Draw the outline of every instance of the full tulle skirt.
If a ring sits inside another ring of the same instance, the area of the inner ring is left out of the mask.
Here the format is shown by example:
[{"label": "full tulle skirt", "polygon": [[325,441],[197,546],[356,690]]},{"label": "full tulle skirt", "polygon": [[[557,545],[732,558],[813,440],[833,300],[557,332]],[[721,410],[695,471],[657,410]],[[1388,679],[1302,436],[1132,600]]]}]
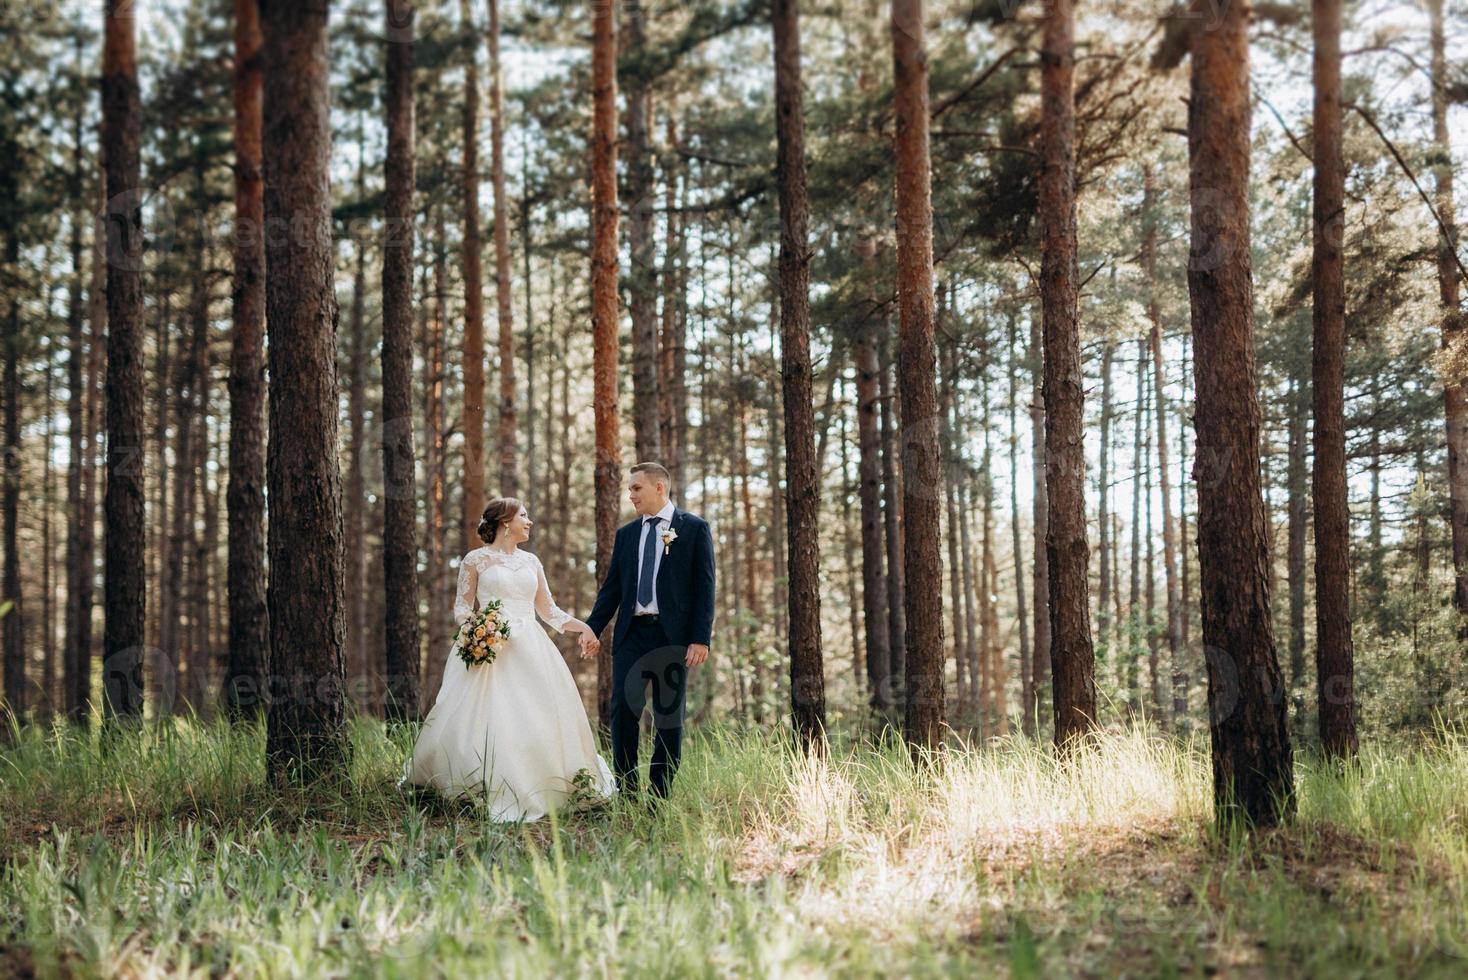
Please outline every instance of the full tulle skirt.
[{"label": "full tulle skirt", "polygon": [[494,821],[526,821],[539,819],[577,795],[606,799],[616,791],[613,775],[599,752],[576,683],[559,651],[532,615],[511,615],[511,636],[491,664],[467,666],[451,648],[438,695],[426,718],[399,783],[433,788],[449,798],[469,797],[484,800]]}]

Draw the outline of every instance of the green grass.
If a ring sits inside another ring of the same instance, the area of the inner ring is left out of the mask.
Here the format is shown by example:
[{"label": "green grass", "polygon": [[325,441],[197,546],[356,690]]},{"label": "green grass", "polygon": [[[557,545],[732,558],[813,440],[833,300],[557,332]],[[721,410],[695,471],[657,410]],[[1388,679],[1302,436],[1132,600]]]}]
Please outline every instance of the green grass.
[{"label": "green grass", "polygon": [[795,756],[778,735],[706,727],[690,734],[673,799],[655,818],[623,802],[518,828],[488,824],[472,810],[405,799],[394,786],[412,732],[355,722],[352,771],[335,784],[277,793],[265,783],[262,729],[179,722],[110,739],[32,728],[0,755],[0,975],[303,975],[970,976],[980,971],[1028,976],[1201,974],[1460,975],[1468,966],[1468,737],[1447,730],[1421,747],[1366,748],[1360,768],[1341,773],[1303,757],[1299,760],[1300,816],[1293,827],[1252,840],[1220,840],[1211,829],[1206,741],[1181,744],[1146,730],[1111,733],[1095,748],[1060,766],[1044,747],[1020,740],[951,751],[940,769],[914,771],[900,745],[838,741],[826,762]]}]

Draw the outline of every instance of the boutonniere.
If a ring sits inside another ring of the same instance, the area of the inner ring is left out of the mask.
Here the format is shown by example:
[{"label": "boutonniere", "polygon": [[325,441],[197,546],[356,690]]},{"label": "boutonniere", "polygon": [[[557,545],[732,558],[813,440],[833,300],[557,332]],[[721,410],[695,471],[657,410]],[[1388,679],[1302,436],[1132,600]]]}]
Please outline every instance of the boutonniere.
[{"label": "boutonniere", "polygon": [[663,531],[660,536],[664,546],[664,554],[668,555],[671,544],[678,538],[677,532],[671,526]]}]

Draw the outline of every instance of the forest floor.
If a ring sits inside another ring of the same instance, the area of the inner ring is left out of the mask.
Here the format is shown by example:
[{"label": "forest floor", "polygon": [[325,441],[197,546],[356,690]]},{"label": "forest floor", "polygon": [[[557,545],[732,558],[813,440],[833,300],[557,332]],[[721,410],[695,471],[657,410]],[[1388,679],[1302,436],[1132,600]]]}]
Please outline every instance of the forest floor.
[{"label": "forest floor", "polygon": [[405,798],[394,786],[413,733],[356,721],[352,767],[335,785],[279,793],[266,786],[262,727],[174,722],[109,743],[59,730],[26,732],[0,754],[0,975],[173,975],[852,976],[1037,975],[1463,975],[1468,960],[1468,736],[1446,731],[1420,747],[1365,747],[1359,767],[1342,772],[1299,758],[1300,817],[1288,828],[1247,839],[1222,839],[1211,827],[1206,739],[1184,744],[1144,729],[1116,733],[1062,767],[1045,748],[1019,739],[950,753],[940,769],[914,771],[899,744],[872,746],[838,738],[826,760],[796,756],[777,735],[707,727],[690,733],[673,798],[655,817],[626,800],[521,827],[498,827],[462,806]]}]

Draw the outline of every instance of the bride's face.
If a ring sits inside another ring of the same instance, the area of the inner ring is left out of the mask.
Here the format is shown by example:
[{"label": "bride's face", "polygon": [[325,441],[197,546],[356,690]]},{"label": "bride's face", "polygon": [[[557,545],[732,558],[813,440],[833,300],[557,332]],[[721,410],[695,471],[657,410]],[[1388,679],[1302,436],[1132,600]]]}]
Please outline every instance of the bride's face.
[{"label": "bride's face", "polygon": [[504,523],[502,532],[507,541],[518,543],[528,540],[533,523],[529,518],[526,510],[522,507],[514,518]]}]

